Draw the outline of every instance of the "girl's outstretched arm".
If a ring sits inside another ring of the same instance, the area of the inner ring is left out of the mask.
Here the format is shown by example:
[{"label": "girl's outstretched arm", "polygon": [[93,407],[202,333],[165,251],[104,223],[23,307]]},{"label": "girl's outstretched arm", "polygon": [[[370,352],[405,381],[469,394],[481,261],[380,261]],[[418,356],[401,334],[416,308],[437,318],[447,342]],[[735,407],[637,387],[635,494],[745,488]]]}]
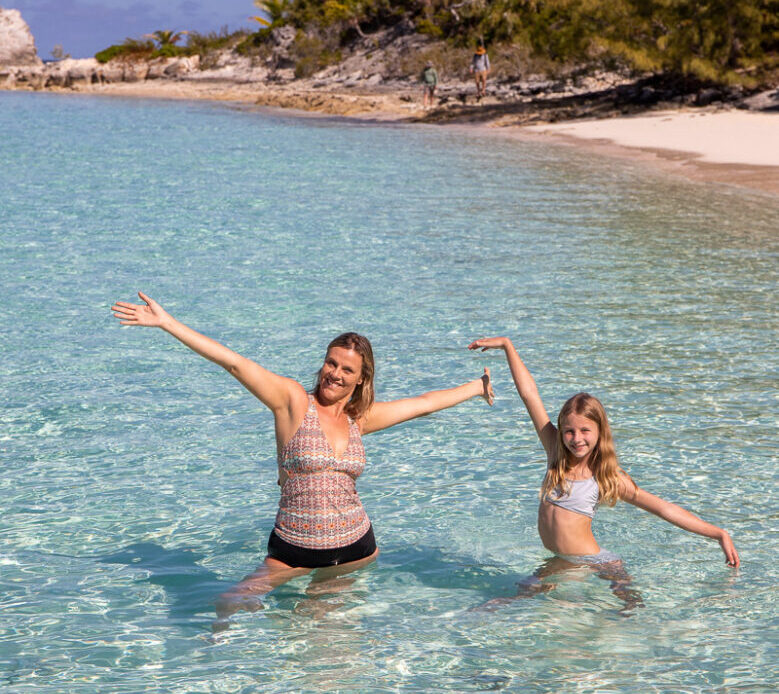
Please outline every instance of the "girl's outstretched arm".
[{"label": "girl's outstretched arm", "polygon": [[302,386],[293,380],[277,375],[215,341],[193,330],[171,316],[155,301],[141,292],[137,293],[145,305],[140,305],[119,301],[112,306],[113,315],[120,320],[121,325],[157,327],[170,334],[195,352],[219,365],[231,374],[270,409],[275,412],[289,408],[295,390],[302,390]]},{"label": "girl's outstretched arm", "polygon": [[472,350],[502,349],[506,356],[516,388],[525,405],[548,457],[554,456],[557,432],[549,417],[541,399],[535,381],[519,356],[510,339],[506,337],[495,337],[475,340],[467,348]]},{"label": "girl's outstretched arm", "polygon": [[475,396],[481,396],[492,406],[494,395],[490,379],[489,369],[485,368],[483,376],[465,384],[449,389],[429,392],[416,397],[386,402],[375,402],[363,416],[360,423],[363,434],[375,432],[415,418],[457,405]]},{"label": "girl's outstretched arm", "polygon": [[704,521],[682,507],[662,499],[637,487],[626,475],[620,474],[620,497],[625,501],[656,515],[664,520],[690,532],[714,539],[718,541],[726,558],[726,562],[729,566],[738,567],[740,563],[739,556],[729,535],[725,530]]}]

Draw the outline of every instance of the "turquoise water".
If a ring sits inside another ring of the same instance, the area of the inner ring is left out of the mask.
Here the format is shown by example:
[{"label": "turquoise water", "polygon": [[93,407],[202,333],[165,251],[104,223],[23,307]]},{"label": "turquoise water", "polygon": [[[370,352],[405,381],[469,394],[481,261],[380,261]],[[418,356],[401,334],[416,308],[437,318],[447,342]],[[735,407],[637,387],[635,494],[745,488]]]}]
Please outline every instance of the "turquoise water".
[{"label": "turquoise water", "polygon": [[[648,692],[768,691],[777,687],[776,451],[777,199],[723,186],[690,183],[649,169],[563,148],[437,128],[376,126],[231,109],[218,106],[0,92],[0,243],[2,384],[0,558],[0,681],[8,692],[503,691]],[[132,300],[137,288],[146,291],[177,317],[278,372],[310,384],[330,337],[352,328],[370,336],[377,355],[378,397],[388,399],[464,382],[491,366],[498,398],[492,411],[478,401],[365,438],[369,465],[358,485],[382,550],[378,563],[332,594],[310,595],[307,579],[297,579],[267,597],[264,612],[237,614],[230,630],[212,638],[213,599],[260,563],[278,499],[271,416],[225,374],[158,331],[118,328],[108,309],[115,299]],[[602,546],[622,555],[646,606],[625,614],[607,582],[580,570],[563,576],[555,590],[487,612],[473,608],[508,595],[548,557],[534,529],[542,453],[500,356],[468,353],[468,341],[490,333],[511,335],[535,375],[550,412],[581,388],[600,396],[610,414],[622,463],[641,486],[729,529],[742,556],[741,570],[727,569],[719,547],[625,504],[598,512],[594,529]]]}]

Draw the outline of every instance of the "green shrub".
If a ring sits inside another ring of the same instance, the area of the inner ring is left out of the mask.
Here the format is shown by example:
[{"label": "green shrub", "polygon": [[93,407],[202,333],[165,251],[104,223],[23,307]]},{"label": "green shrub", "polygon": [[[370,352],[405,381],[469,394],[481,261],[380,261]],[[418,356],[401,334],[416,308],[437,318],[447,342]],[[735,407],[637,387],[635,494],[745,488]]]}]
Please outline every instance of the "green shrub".
[{"label": "green shrub", "polygon": [[178,46],[171,44],[164,44],[152,53],[151,58],[164,57],[176,57],[184,55],[191,55],[194,51],[187,46]]},{"label": "green shrub", "polygon": [[307,35],[299,31],[291,50],[292,57],[295,61],[295,77],[300,78],[308,77],[331,64],[338,63],[341,59],[340,51],[331,47],[318,36],[314,35]]},{"label": "green shrub", "polygon": [[235,51],[241,55],[252,55],[256,53],[258,48],[265,48],[269,54],[270,50],[268,44],[272,31],[269,27],[250,34],[245,35],[243,39],[239,41],[235,47]]},{"label": "green shrub", "polygon": [[123,45],[112,45],[98,52],[94,56],[99,63],[106,63],[115,58],[126,53]]},{"label": "green shrub", "polygon": [[101,63],[106,63],[112,59],[121,58],[127,60],[142,60],[151,57],[154,52],[154,45],[152,41],[140,41],[136,39],[127,38],[123,44],[119,44],[113,45],[95,54],[96,60]]},{"label": "green shrub", "polygon": [[241,30],[230,32],[226,26],[218,32],[213,31],[205,34],[193,31],[188,34],[187,47],[191,54],[198,54],[203,57],[210,52],[232,47],[236,48],[252,35],[245,30]]},{"label": "green shrub", "polygon": [[425,34],[437,38],[443,37],[444,33],[442,29],[430,20],[423,18],[417,21],[416,28],[418,33]]}]

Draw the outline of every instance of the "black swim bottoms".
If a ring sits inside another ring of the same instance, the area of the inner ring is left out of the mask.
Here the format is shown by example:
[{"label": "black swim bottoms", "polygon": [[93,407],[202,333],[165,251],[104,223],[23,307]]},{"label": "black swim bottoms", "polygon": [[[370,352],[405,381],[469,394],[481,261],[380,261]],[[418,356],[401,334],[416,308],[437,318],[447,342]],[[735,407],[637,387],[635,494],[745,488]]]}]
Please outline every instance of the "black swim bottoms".
[{"label": "black swim bottoms", "polygon": [[375,552],[377,548],[372,527],[370,526],[367,532],[358,540],[347,546],[329,549],[310,549],[290,544],[279,537],[274,530],[270,535],[267,548],[268,556],[295,568],[318,568],[343,564],[360,560],[369,556]]}]

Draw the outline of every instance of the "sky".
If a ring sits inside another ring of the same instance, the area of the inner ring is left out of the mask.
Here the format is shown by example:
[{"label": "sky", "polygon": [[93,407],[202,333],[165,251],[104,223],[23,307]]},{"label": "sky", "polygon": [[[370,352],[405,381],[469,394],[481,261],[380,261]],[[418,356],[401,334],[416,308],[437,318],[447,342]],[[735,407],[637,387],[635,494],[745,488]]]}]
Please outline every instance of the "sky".
[{"label": "sky", "polygon": [[50,59],[52,50],[57,43],[74,58],[92,57],[95,53],[113,44],[122,43],[126,37],[138,38],[157,30],[194,30],[204,33],[218,31],[226,25],[230,31],[245,27],[257,28],[257,24],[247,18],[258,13],[251,0],[0,0],[0,6],[6,9],[18,9],[34,36],[38,54],[41,59]]}]

